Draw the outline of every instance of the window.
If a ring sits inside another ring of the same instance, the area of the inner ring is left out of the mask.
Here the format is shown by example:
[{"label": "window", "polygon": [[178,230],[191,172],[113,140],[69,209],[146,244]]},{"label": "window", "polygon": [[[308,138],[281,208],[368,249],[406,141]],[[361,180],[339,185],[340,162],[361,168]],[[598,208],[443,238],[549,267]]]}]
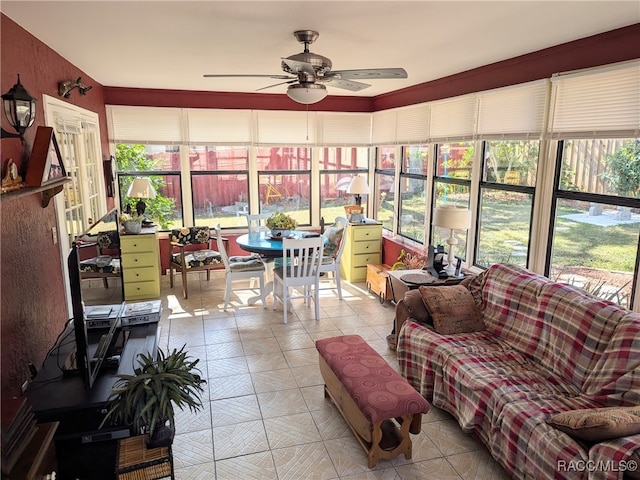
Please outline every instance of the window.
[{"label": "window", "polygon": [[476,247],[476,264],[485,267],[495,263],[511,263],[527,267],[528,263],[533,203],[539,154],[539,141],[511,141],[484,141],[483,175],[480,185],[479,220]]},{"label": "window", "polygon": [[[369,149],[364,147],[357,148],[328,147],[320,149],[320,175],[320,215],[328,225],[333,222],[337,216],[345,216],[344,206],[354,204],[354,196],[346,193],[353,176],[359,173],[364,175],[368,174]],[[367,200],[363,199],[363,205]]]},{"label": "window", "polygon": [[180,183],[180,151],[178,146],[174,146],[127,144],[116,144],[116,156],[121,209],[124,210],[127,204],[135,210],[135,201],[126,197],[129,186],[135,177],[140,176],[149,177],[156,191],[156,198],[145,200],[146,208],[145,215],[164,229],[179,227],[183,225],[182,214],[182,201]]},{"label": "window", "polygon": [[578,286],[601,298],[606,298],[626,307],[631,308],[635,266],[637,261],[640,230],[640,139],[572,139],[559,142],[558,154],[560,158],[555,188],[553,230],[548,263],[549,276]]},{"label": "window", "polygon": [[430,163],[429,157],[430,149],[429,145],[420,145],[416,146],[407,146],[403,148],[403,158],[400,175],[400,220],[398,226],[398,234],[424,244],[425,234],[425,211],[427,203],[426,191],[427,179]]},{"label": "window", "polygon": [[384,229],[393,230],[395,206],[395,187],[396,157],[396,146],[383,146],[377,148],[376,166],[375,173],[375,198],[376,202],[375,209],[377,222],[382,223]]},{"label": "window", "polygon": [[[433,205],[434,209],[446,204],[469,208],[470,204],[470,197],[471,175],[474,153],[474,146],[472,142],[458,142],[456,143],[442,143],[437,145],[437,156],[435,161],[436,173],[434,178]],[[439,227],[432,227],[431,244],[436,245],[446,245],[446,239],[451,235],[449,230]],[[467,232],[457,232],[459,243],[455,251],[460,258],[466,259]]]},{"label": "window", "polygon": [[311,225],[310,213],[311,159],[311,149],[302,147],[259,147],[257,151],[260,209],[260,213],[281,211],[285,211],[297,221],[298,225]]},{"label": "window", "polygon": [[214,227],[219,224],[222,228],[237,227],[244,227],[247,223],[245,215],[249,212],[249,150],[245,147],[227,147],[202,146],[189,148],[189,162],[191,173],[193,203],[193,216],[195,225]]}]

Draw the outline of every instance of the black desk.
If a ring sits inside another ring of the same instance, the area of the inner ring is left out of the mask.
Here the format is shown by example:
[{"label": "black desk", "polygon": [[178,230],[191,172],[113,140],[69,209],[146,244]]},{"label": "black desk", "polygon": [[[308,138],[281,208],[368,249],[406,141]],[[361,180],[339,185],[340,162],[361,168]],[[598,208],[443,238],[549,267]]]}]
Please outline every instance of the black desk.
[{"label": "black desk", "polygon": [[73,326],[67,327],[45,361],[41,369],[25,393],[39,423],[58,421],[59,426],[55,437],[60,479],[113,479],[114,475],[116,441],[118,436],[127,435],[127,429],[120,427],[113,427],[98,429],[106,412],[107,402],[118,374],[132,374],[137,364],[137,356],[142,353],[157,353],[160,329],[157,323],[128,326],[128,338],[122,350],[120,363],[117,368],[103,367],[91,389],[87,391],[80,376],[65,378],[60,367],[75,346]]},{"label": "black desk", "polygon": [[[421,285],[434,286],[456,285],[462,281],[465,277],[449,277],[445,279],[439,279],[430,275],[428,272],[420,269],[414,270],[403,270],[387,271],[390,279],[394,303],[396,303],[403,298],[406,291],[416,289]],[[406,282],[401,278],[405,276],[414,276],[417,278],[424,277],[424,283],[420,282]]]}]

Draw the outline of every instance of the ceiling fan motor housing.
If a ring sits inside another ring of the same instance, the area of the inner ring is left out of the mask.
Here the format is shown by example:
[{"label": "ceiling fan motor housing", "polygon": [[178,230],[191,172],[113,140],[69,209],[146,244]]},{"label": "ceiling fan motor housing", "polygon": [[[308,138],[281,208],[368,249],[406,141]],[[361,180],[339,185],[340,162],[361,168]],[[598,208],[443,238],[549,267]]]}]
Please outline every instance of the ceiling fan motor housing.
[{"label": "ceiling fan motor housing", "polygon": [[[306,51],[301,53],[295,54],[287,57],[287,59],[311,64],[317,76],[320,77],[331,71],[332,63],[329,59],[321,55]],[[302,72],[296,71],[289,67],[285,62],[281,62],[281,68],[290,74],[297,75]]]}]

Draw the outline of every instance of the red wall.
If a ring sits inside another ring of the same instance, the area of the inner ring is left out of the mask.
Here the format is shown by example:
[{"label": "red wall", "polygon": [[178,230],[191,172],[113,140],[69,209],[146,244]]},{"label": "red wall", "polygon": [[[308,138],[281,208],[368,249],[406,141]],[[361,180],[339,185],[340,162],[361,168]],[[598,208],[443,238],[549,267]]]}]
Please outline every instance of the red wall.
[{"label": "red wall", "polygon": [[[30,361],[39,366],[67,318],[59,249],[53,244],[51,228],[57,223],[53,203],[42,209],[39,193],[13,200],[0,201],[1,231],[0,243],[1,275],[0,284],[1,308],[1,392],[3,396],[16,394],[28,374],[27,365]],[[94,87],[86,96],[72,94],[69,102],[98,113],[101,128],[103,156],[108,154],[105,104],[113,104],[213,108],[238,108],[304,110],[305,106],[297,104],[284,95],[148,90],[111,87],[103,87],[4,15],[0,14],[1,44],[0,92],[5,93],[16,81],[16,75],[20,72],[23,85],[38,101],[36,125],[44,125],[42,94],[58,97],[57,82],[82,77],[84,83]],[[600,65],[640,57],[640,24],[628,27],[484,67],[375,98],[349,97],[329,97],[308,109],[318,110],[366,112],[427,101],[547,77],[554,72]],[[3,167],[9,157],[21,164],[22,150],[19,140],[3,138],[1,158]],[[385,263],[394,263],[400,248],[385,239]],[[28,152],[36,131],[33,127],[26,134]],[[11,130],[1,114],[3,128]]]},{"label": "red wall", "polygon": [[[39,193],[12,199],[1,198],[0,262],[1,278],[0,282],[1,312],[0,316],[1,364],[0,394],[4,397],[20,393],[20,385],[28,378],[28,362],[40,367],[45,354],[53,344],[67,319],[67,314],[59,248],[52,241],[52,229],[56,224],[54,201],[43,209]],[[74,92],[68,102],[98,113],[102,132],[103,156],[108,154],[106,119],[103,88],[89,76],[75,67],[4,15],[0,15],[0,24],[2,48],[0,62],[0,91],[5,94],[16,82],[18,72],[24,86],[37,101],[36,123],[26,133],[27,155],[30,151],[37,125],[44,125],[43,93],[60,99],[57,93],[57,82],[81,77],[86,84],[94,87],[85,97]],[[1,159],[3,168],[10,157],[24,169],[22,160],[23,150],[19,139],[2,139]],[[13,133],[3,114],[1,127]]]}]

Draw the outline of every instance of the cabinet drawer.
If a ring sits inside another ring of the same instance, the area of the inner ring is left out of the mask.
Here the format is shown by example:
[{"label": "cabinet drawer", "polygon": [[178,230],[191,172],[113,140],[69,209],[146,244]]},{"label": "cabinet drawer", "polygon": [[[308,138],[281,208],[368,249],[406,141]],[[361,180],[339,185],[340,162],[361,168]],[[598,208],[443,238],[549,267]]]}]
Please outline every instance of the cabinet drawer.
[{"label": "cabinet drawer", "polygon": [[353,240],[355,242],[370,240],[372,239],[379,242],[381,235],[381,227],[376,225],[377,226],[358,226],[352,228]]},{"label": "cabinet drawer", "polygon": [[380,257],[379,253],[372,253],[368,254],[353,255],[352,267],[357,268],[365,268],[365,277],[366,275],[366,268],[368,264],[375,264],[380,262]]},{"label": "cabinet drawer", "polygon": [[156,267],[132,267],[134,268],[124,269],[123,272],[123,278],[125,283],[132,282],[153,281],[157,280],[158,272]]},{"label": "cabinet drawer", "polygon": [[156,252],[141,252],[132,254],[128,253],[126,254],[122,254],[121,260],[123,269],[134,268],[157,265],[158,260]]},{"label": "cabinet drawer", "polygon": [[143,235],[139,236],[121,236],[121,248],[124,253],[151,252],[156,250],[156,246],[157,240],[155,235]]},{"label": "cabinet drawer", "polygon": [[354,242],[352,252],[354,255],[370,253],[377,253],[381,251],[381,247],[379,238],[374,240]]},{"label": "cabinet drawer", "polygon": [[133,282],[124,284],[125,297],[127,300],[147,298],[157,297],[159,294],[158,282],[154,281],[147,281],[143,282]]}]

